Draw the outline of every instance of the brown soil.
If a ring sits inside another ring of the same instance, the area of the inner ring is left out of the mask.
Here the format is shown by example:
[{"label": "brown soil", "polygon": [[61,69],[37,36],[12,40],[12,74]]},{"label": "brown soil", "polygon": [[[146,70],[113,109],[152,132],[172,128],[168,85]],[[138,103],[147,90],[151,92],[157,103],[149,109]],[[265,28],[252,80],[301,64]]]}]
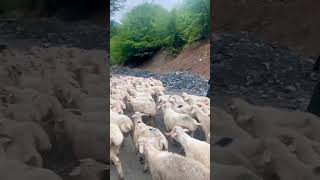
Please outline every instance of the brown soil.
[{"label": "brown soil", "polygon": [[197,42],[185,48],[178,56],[174,58],[175,57],[170,56],[168,52],[164,50],[159,51],[154,57],[147,62],[138,68],[150,71],[159,72],[165,72],[184,71],[188,71],[192,73],[208,79],[210,78],[210,44],[209,40]]},{"label": "brown soil", "polygon": [[312,56],[319,55],[320,51],[318,47],[320,39],[320,21],[317,20],[320,15],[320,11],[318,9],[320,1],[314,0],[306,0],[302,1],[294,0],[266,0],[262,1],[252,0],[243,0],[239,1],[229,0],[216,0],[214,6],[214,30],[226,32],[236,32],[245,31],[260,36],[269,40],[279,42],[286,46],[292,47],[305,55]]}]

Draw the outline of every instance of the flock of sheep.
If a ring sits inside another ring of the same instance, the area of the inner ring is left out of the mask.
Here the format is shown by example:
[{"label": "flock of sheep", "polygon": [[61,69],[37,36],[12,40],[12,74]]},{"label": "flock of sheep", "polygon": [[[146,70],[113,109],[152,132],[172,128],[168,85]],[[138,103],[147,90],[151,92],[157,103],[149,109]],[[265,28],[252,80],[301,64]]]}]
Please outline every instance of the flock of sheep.
[{"label": "flock of sheep", "polygon": [[[61,174],[66,174],[65,179],[88,180],[100,180],[103,175],[109,168],[106,164],[109,158],[106,148],[107,127],[106,118],[106,112],[107,106],[105,102],[106,94],[104,57],[105,51],[85,51],[75,48],[39,48],[35,47],[23,52],[12,50],[5,50],[0,53],[0,158],[0,180],[44,180],[62,180]],[[54,169],[61,171],[68,171],[58,175],[47,168],[57,166],[60,161],[68,164],[63,164],[64,168],[70,163],[77,162],[74,169]],[[100,57],[101,61],[97,61]]]},{"label": "flock of sheep", "polygon": [[[181,96],[177,95],[166,95],[164,86],[161,81],[151,78],[144,78],[128,76],[120,76],[118,77],[112,77],[110,81],[110,158],[116,167],[119,176],[122,180],[125,176],[119,156],[124,138],[127,135],[131,136],[134,143],[137,156],[144,157],[144,166],[143,171],[149,171],[153,180],[190,180],[210,180],[210,99],[206,97],[191,95],[183,92]],[[186,155],[182,155],[168,151],[168,140],[178,142],[182,147]],[[165,132],[161,132],[156,126],[159,122],[154,121],[156,114],[161,114],[161,119],[165,126]],[[201,129],[205,137],[205,141],[200,140],[193,137],[194,132],[198,129]]]},{"label": "flock of sheep", "polygon": [[320,180],[320,118],[310,113],[298,111],[293,111],[264,106],[259,106],[251,104],[244,100],[239,98],[234,98],[228,104],[225,110],[216,107],[211,109],[213,116],[213,144],[212,148],[213,152],[213,179],[238,180],[242,179],[251,180]]},{"label": "flock of sheep", "polygon": [[[144,167],[141,171],[149,171],[153,180],[167,179],[184,180],[209,180],[211,174],[214,179],[235,180],[275,180],[320,180],[320,118],[309,113],[254,105],[238,98],[233,99],[225,109],[210,106],[210,98],[186,94],[176,95],[168,95],[161,81],[151,78],[142,78],[127,76],[112,77],[110,81],[110,93],[106,86],[104,61],[95,61],[98,57],[105,59],[105,52],[88,52],[74,48],[33,48],[28,52],[5,50],[0,53],[0,174],[1,180],[27,179],[38,180],[62,180],[60,176],[48,169],[49,156],[54,155],[59,160],[65,159],[78,162],[78,166],[70,170],[67,174],[77,180],[101,180],[105,172],[110,169],[106,164],[111,160],[115,165],[120,178],[125,176],[119,156],[125,136],[131,136],[135,146],[136,153],[144,162]],[[181,146],[181,153],[169,152],[170,142]],[[110,127],[108,127],[108,110],[106,102],[106,92],[110,94]],[[210,173],[210,137],[211,137],[213,163],[211,165],[214,171]],[[210,113],[212,116],[213,128],[210,136]],[[201,132],[205,138],[196,138],[195,132]],[[157,128],[160,122],[166,126],[164,131]],[[110,130],[110,144],[106,144],[108,130]],[[110,147],[110,155],[105,151]]]}]

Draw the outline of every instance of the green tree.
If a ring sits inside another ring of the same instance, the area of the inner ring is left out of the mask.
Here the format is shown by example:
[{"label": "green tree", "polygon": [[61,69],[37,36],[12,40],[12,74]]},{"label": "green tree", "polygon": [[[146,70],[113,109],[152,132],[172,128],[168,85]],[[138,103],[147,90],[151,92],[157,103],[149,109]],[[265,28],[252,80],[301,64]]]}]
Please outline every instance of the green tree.
[{"label": "green tree", "polygon": [[[146,3],[136,7],[129,12],[125,15],[122,21],[122,25],[117,30],[117,34],[111,39],[111,62],[121,62],[142,61],[147,58],[151,57],[156,52],[165,45],[165,39],[168,35],[167,27],[169,16],[168,11],[161,6],[149,3]],[[121,48],[114,53],[112,50],[116,48]],[[112,60],[117,59],[119,60]]]},{"label": "green tree", "polygon": [[169,33],[167,38],[166,41],[168,48],[172,54],[176,55],[183,46],[184,46],[185,42],[185,40],[182,35],[179,31],[177,27],[177,10],[175,9],[173,9],[170,14],[170,16],[168,26],[168,33]]},{"label": "green tree", "polygon": [[181,49],[185,46],[195,41],[207,38],[209,37],[210,27],[210,0],[184,0],[181,6],[177,7],[170,12],[158,5],[151,3],[145,3],[134,8],[123,17],[122,24],[113,23],[111,29],[110,53],[111,59],[111,64],[120,64],[134,62],[143,62],[151,57],[160,49],[166,49],[173,54],[178,54]]},{"label": "green tree", "polygon": [[124,3],[125,3],[126,0],[110,0],[110,14],[112,15],[121,8],[122,8]]},{"label": "green tree", "polygon": [[202,39],[209,37],[210,31],[210,0],[184,0],[181,9],[179,13],[179,29],[188,43],[190,43],[197,40]]}]

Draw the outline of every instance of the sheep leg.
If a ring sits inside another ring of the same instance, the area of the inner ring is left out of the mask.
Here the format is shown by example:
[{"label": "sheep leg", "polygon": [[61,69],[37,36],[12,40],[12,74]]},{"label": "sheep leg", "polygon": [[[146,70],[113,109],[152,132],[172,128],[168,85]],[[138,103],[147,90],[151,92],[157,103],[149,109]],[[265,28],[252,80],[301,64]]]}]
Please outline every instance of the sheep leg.
[{"label": "sheep leg", "polygon": [[115,165],[120,178],[120,179],[124,179],[124,176],[122,168],[120,159],[115,155],[117,154],[113,154],[115,153],[111,151],[110,154],[110,158]]},{"label": "sheep leg", "polygon": [[183,150],[184,151],[183,147],[180,147],[179,152],[178,150],[178,154],[182,154]]},{"label": "sheep leg", "polygon": [[194,137],[194,131],[191,131],[190,136],[193,137]]},{"label": "sheep leg", "polygon": [[148,163],[149,162],[145,161],[144,170],[143,168],[144,173],[146,173],[148,169]]}]

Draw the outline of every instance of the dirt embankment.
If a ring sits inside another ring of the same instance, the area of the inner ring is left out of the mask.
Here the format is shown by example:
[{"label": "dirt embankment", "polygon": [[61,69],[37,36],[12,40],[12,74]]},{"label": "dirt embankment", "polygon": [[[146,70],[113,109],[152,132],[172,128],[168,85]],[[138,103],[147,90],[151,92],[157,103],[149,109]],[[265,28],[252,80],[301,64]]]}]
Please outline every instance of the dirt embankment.
[{"label": "dirt embankment", "polygon": [[226,0],[217,0],[214,4],[214,29],[221,32],[236,32],[245,31],[269,40],[279,42],[286,46],[294,48],[305,55],[312,56],[319,55],[320,51],[318,47],[318,43],[320,40],[320,21],[317,20],[320,15],[320,11],[317,10],[320,5],[320,1],[314,0],[306,0],[302,1],[294,0],[265,0],[261,1],[253,0],[244,0],[240,1]]},{"label": "dirt embankment", "polygon": [[205,40],[207,41],[202,41],[194,43],[186,48],[176,57],[170,56],[168,52],[164,50],[159,51],[155,56],[143,65],[139,67],[144,70],[156,72],[169,72],[184,71],[188,71],[196,75],[209,79],[210,77],[210,44],[209,40]]}]

